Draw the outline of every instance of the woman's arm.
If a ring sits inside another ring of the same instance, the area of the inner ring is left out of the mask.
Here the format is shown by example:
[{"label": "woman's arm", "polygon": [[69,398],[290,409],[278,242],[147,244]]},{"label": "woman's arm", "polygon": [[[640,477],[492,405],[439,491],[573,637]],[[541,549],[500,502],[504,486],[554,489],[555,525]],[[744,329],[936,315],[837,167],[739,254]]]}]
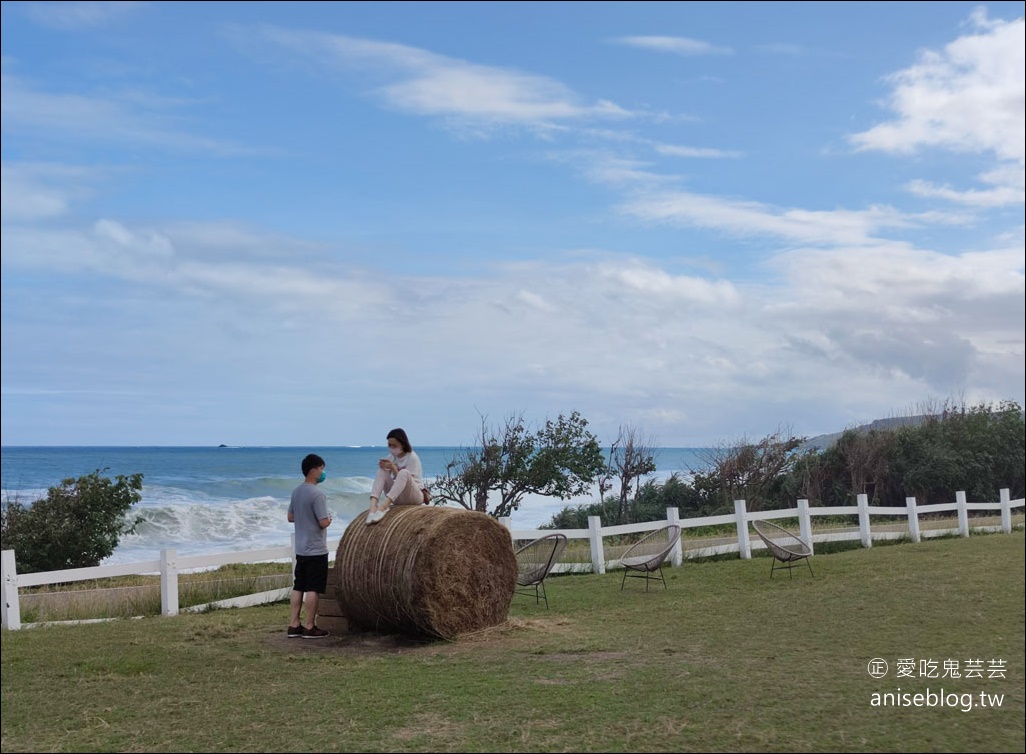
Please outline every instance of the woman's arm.
[{"label": "woman's arm", "polygon": [[415,452],[411,451],[406,466],[412,476],[418,480],[421,480],[423,476],[422,465],[418,455]]}]

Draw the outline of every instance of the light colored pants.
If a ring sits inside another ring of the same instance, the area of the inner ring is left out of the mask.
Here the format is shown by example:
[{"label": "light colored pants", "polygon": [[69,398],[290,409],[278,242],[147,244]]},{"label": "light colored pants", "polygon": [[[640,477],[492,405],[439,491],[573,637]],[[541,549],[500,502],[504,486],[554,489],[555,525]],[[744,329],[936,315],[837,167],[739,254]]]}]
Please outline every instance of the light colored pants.
[{"label": "light colored pants", "polygon": [[401,469],[393,479],[387,470],[379,469],[372,485],[370,496],[380,499],[383,491],[397,505],[418,505],[423,503],[423,496],[420,488],[407,469]]}]

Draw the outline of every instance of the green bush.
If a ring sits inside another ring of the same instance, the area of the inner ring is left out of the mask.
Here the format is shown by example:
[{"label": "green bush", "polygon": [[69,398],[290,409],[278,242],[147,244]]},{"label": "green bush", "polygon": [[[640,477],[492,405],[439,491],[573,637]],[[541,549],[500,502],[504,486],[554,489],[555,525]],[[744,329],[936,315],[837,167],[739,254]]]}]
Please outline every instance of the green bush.
[{"label": "green bush", "polygon": [[114,552],[122,535],[133,532],[142,518],[126,519],[128,512],[141,498],[143,474],[119,475],[113,480],[101,475],[109,469],[101,469],[76,479],[64,479],[58,486],[50,487],[45,497],[26,505],[17,500],[8,500],[3,504],[0,526],[0,544],[3,550],[14,550],[19,573],[29,573],[97,566]]},{"label": "green bush", "polygon": [[848,429],[828,448],[801,452],[796,438],[775,434],[756,442],[721,448],[711,455],[709,468],[693,470],[689,479],[675,474],[663,482],[644,481],[628,504],[606,497],[595,503],[564,508],[544,528],[586,528],[589,515],[599,515],[604,525],[665,519],[667,507],[677,507],[683,519],[733,513],[733,499],[745,498],[748,510],[795,508],[797,499],[807,498],[813,506],[851,506],[860,494],[867,494],[871,505],[904,507],[907,496],[915,496],[919,504],[953,502],[956,491],[965,491],[969,502],[991,502],[997,500],[1003,487],[1009,489],[1012,500],[1023,496],[1025,487],[1026,436],[1022,406],[1012,400],[971,406],[949,402],[915,422],[890,428]]}]

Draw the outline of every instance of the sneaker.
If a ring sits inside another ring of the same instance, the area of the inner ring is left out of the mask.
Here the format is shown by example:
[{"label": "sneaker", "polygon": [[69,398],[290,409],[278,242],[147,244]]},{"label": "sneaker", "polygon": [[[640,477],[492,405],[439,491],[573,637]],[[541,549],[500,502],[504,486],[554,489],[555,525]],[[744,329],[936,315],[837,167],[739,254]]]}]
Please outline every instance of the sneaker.
[{"label": "sneaker", "polygon": [[301,637],[305,639],[322,638],[329,636],[331,633],[314,625],[315,626],[309,629],[304,629],[304,632]]},{"label": "sneaker", "polygon": [[378,522],[381,518],[380,511],[372,511],[367,514],[365,522],[366,525],[371,525]]},{"label": "sneaker", "polygon": [[300,638],[304,636],[305,630],[303,626],[293,627],[289,626],[287,630],[287,638]]}]

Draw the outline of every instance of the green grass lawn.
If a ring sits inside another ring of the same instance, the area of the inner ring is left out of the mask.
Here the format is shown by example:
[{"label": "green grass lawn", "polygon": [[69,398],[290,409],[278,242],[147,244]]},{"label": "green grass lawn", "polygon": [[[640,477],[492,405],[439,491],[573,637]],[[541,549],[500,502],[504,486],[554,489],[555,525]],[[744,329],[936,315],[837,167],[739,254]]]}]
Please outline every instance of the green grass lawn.
[{"label": "green grass lawn", "polygon": [[[559,576],[547,581],[550,610],[523,596],[515,597],[509,624],[452,642],[419,643],[395,637],[353,634],[314,640],[285,640],[286,604],[94,624],[49,627],[2,633],[2,751],[590,751],[1024,751],[1024,613],[1026,537],[1019,529],[1014,533],[934,540],[816,555],[814,579],[806,570],[769,579],[770,560],[691,562],[667,571],[668,588],[645,592],[643,581],[632,580],[620,591],[621,574]],[[950,699],[974,701],[975,708],[912,706],[915,693],[942,692]],[[919,677],[920,660],[942,672],[945,661],[957,662],[963,678]],[[873,694],[900,692],[909,706],[873,706]],[[874,680],[866,670],[873,657],[889,662],[888,677]],[[914,660],[915,677],[896,678],[898,660]],[[983,660],[983,678],[964,678],[968,660]],[[1000,706],[979,707],[980,693],[1002,697]],[[1004,661],[1004,678],[988,677],[995,660]]]}]

